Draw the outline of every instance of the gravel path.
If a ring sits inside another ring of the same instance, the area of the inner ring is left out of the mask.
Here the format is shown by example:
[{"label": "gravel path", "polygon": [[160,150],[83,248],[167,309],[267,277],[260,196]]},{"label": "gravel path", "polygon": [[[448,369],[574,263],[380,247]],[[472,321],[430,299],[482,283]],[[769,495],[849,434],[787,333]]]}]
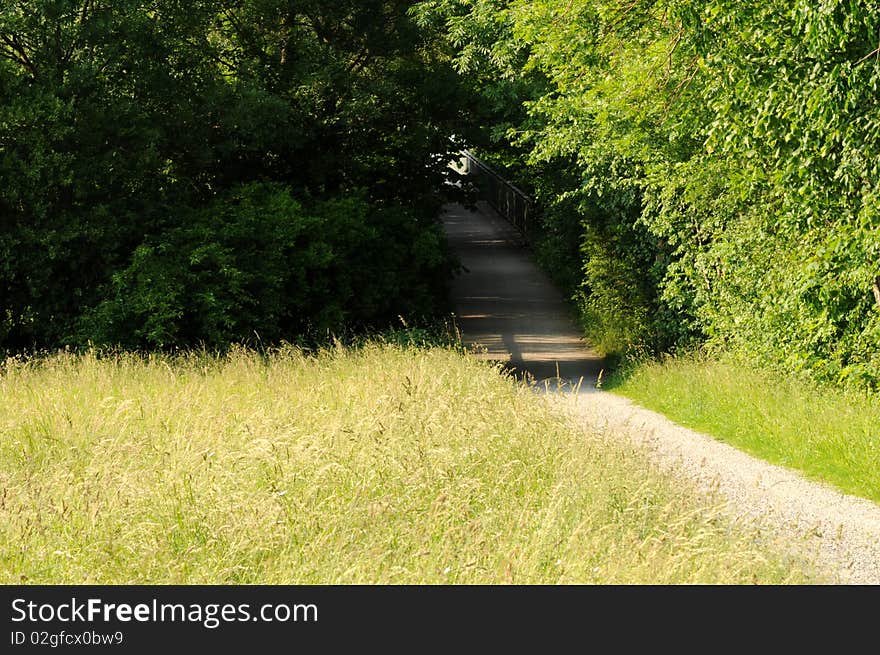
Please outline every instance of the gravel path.
[{"label": "gravel path", "polygon": [[643,449],[661,468],[675,472],[726,499],[729,513],[746,519],[810,557],[839,583],[880,584],[880,505],[838,492],[828,486],[808,481],[795,472],[764,462],[707,436],[682,427],[619,396],[594,389],[602,359],[585,345],[558,291],[532,261],[531,256],[513,228],[490,210],[475,212],[450,204],[442,217],[451,248],[459,255],[467,271],[454,282],[452,293],[463,341],[475,348],[481,357],[504,361],[511,369],[536,379],[535,389],[558,387],[565,389],[582,379],[579,392],[550,392],[546,398],[561,412],[595,430],[604,430]]},{"label": "gravel path", "polygon": [[870,501],[846,495],[829,486],[807,480],[795,472],[760,460],[708,436],[677,425],[661,415],[638,406],[626,399],[606,392],[588,390],[578,393],[549,393],[547,397],[557,408],[594,430],[600,430],[628,440],[647,453],[659,467],[691,480],[704,490],[717,493],[727,501],[727,511],[739,518],[748,518],[772,536],[805,554],[831,575],[835,582],[849,584],[880,584],[880,506]]}]

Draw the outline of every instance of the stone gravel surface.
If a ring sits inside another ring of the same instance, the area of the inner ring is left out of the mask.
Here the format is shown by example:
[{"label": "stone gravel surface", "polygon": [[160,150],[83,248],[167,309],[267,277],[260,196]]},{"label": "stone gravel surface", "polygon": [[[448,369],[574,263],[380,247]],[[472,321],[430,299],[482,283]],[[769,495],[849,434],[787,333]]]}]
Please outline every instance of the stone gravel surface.
[{"label": "stone gravel surface", "polygon": [[620,396],[592,389],[576,393],[550,392],[546,396],[556,407],[590,429],[602,431],[628,441],[648,453],[652,460],[662,468],[691,480],[704,490],[718,495],[726,501],[727,511],[737,517],[747,519],[811,560],[830,575],[832,582],[843,584],[880,584],[880,505],[868,500],[843,494],[830,486],[808,480],[796,472],[758,459],[708,436],[677,425],[661,415],[640,407]]}]

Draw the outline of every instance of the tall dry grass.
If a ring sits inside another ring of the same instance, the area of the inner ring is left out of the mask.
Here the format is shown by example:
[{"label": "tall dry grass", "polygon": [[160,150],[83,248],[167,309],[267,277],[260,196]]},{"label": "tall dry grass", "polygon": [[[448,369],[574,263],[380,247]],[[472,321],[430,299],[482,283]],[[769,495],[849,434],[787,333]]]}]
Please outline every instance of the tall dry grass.
[{"label": "tall dry grass", "polygon": [[423,350],[374,343],[355,350],[329,349],[311,357],[289,348],[264,355],[242,349],[222,357],[199,354],[141,357],[60,354],[35,361],[7,360],[0,374],[0,583],[64,583],[726,583],[803,581],[809,579],[800,564],[785,559],[689,490],[656,472],[637,454],[565,424],[527,390],[482,364],[446,348]]}]

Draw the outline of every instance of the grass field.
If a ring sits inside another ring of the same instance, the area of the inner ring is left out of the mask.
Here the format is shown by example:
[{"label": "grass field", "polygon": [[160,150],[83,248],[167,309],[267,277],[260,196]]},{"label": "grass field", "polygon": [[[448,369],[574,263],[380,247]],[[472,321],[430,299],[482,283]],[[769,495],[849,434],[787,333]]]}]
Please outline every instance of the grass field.
[{"label": "grass field", "polygon": [[606,387],[668,417],[678,423],[702,431],[763,459],[801,471],[809,478],[831,483],[843,491],[880,502],[880,395],[845,391],[784,377],[779,374],[735,363],[692,356],[639,365],[620,378],[610,380]]},{"label": "grass field", "polygon": [[352,351],[337,347],[309,357],[291,348],[264,355],[241,350],[224,357],[195,354],[170,357],[59,355],[34,361],[8,360],[0,371],[0,583],[752,583],[802,582],[815,579],[804,565],[781,555],[746,526],[732,524],[717,507],[652,469],[637,453],[565,424],[530,392],[482,364],[448,348],[422,350],[374,343]]}]

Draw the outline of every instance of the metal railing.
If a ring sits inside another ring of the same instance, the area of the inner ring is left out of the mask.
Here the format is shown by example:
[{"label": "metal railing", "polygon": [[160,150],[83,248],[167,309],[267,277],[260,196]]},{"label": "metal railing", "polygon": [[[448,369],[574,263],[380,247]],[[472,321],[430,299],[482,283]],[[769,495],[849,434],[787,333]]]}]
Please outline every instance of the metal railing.
[{"label": "metal railing", "polygon": [[464,151],[461,172],[471,178],[479,190],[481,199],[486,201],[494,209],[520,231],[524,238],[528,241],[534,215],[534,205],[527,194],[506,180],[490,166],[476,157],[469,151]]}]

